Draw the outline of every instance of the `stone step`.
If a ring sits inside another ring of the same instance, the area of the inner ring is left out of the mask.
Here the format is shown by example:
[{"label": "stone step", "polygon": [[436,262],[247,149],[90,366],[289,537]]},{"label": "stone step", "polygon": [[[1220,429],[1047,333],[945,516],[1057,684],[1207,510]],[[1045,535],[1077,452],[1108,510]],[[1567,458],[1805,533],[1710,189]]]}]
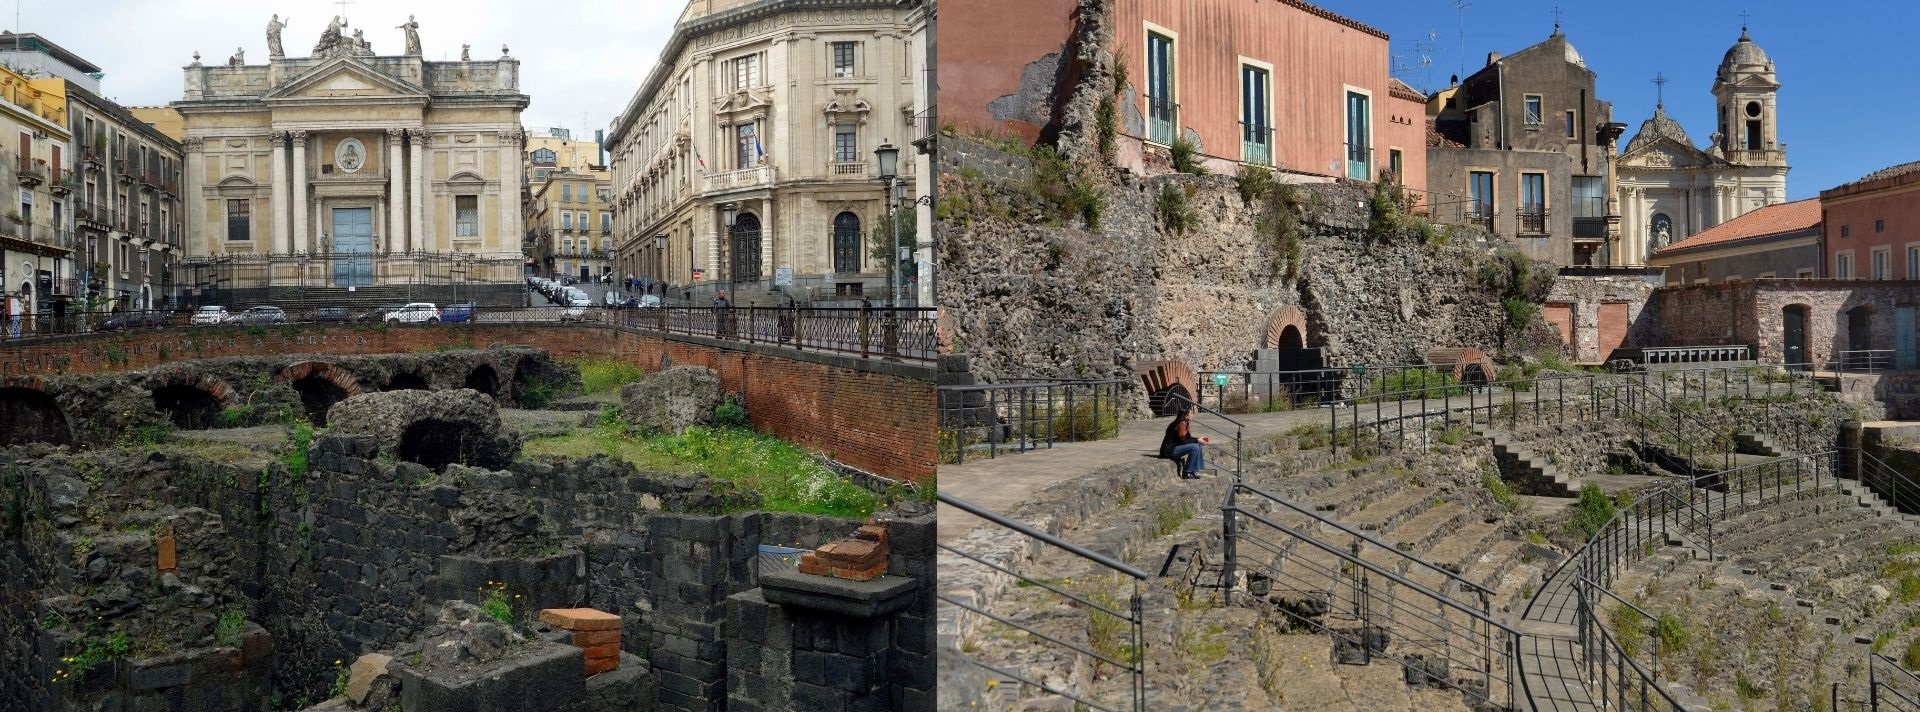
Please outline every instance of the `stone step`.
[{"label": "stone step", "polygon": [[1492,546],[1501,529],[1501,524],[1484,521],[1469,521],[1448,531],[1424,551],[1422,558],[1456,574],[1462,573]]},{"label": "stone step", "polygon": [[1434,542],[1451,533],[1461,525],[1475,519],[1474,512],[1467,506],[1452,502],[1443,502],[1415,516],[1406,519],[1389,529],[1382,540],[1394,545],[1402,551],[1422,556]]},{"label": "stone step", "polygon": [[1435,506],[1439,497],[1438,491],[1430,488],[1417,488],[1403,491],[1371,504],[1349,516],[1343,518],[1342,523],[1349,527],[1375,535],[1378,539],[1378,534],[1405,519],[1416,516]]},{"label": "stone step", "polygon": [[1308,494],[1303,500],[1308,508],[1329,517],[1337,519],[1365,508],[1394,492],[1407,486],[1406,478],[1384,473],[1357,476],[1332,488]]}]

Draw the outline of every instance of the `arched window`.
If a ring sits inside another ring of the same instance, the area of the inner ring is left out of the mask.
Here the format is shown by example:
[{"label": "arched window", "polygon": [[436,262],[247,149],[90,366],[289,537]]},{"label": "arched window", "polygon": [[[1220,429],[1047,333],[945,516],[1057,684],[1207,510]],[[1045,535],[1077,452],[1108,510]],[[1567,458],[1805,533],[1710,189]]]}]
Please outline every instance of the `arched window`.
[{"label": "arched window", "polygon": [[761,276],[761,226],[757,217],[750,213],[741,213],[736,218],[731,233],[731,282],[757,282]]},{"label": "arched window", "polygon": [[840,212],[833,220],[832,244],[835,274],[853,274],[861,271],[861,223],[859,217],[851,212]]}]

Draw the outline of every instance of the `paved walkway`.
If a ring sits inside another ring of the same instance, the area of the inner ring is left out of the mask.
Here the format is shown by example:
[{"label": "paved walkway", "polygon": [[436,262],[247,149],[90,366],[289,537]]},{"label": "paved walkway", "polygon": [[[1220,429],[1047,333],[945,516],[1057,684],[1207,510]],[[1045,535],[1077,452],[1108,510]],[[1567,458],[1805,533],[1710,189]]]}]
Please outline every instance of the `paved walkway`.
[{"label": "paved walkway", "polygon": [[[1007,454],[957,465],[941,465],[937,472],[940,492],[953,495],[996,512],[1005,512],[1049,486],[1089,474],[1111,466],[1141,463],[1147,454],[1157,454],[1168,418],[1139,419],[1123,424],[1116,438],[1086,442],[1062,443],[1046,449]],[[1293,411],[1232,416],[1245,426],[1244,441],[1284,433],[1299,425],[1328,423],[1328,413],[1323,408]],[[939,508],[939,542],[954,542],[980,523],[979,518],[942,504]],[[1222,423],[1215,417],[1196,418],[1196,434],[1210,435],[1208,426]]]}]

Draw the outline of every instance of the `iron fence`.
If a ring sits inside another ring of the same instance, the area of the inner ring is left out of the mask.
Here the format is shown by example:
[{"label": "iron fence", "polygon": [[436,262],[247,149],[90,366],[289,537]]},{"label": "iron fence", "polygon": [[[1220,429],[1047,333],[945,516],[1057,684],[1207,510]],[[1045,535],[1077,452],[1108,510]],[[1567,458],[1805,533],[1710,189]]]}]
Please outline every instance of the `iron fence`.
[{"label": "iron fence", "polygon": [[[1585,679],[1602,708],[1685,711],[1659,684],[1658,676],[1633,659],[1641,651],[1626,649],[1601,621],[1598,597],[1616,597],[1608,590],[1621,571],[1653,555],[1659,547],[1675,540],[1703,550],[1708,560],[1715,560],[1715,524],[1748,510],[1839,488],[1835,470],[1839,450],[1827,450],[1671,481],[1616,510],[1612,517],[1592,531],[1586,543],[1547,577],[1551,587],[1556,579],[1570,586],[1576,597],[1576,624]],[[1533,620],[1538,606],[1553,605],[1551,596],[1536,596],[1530,601],[1524,617]]]},{"label": "iron fence", "polygon": [[1876,712],[1884,708],[1900,712],[1920,712],[1920,677],[1905,668],[1900,662],[1879,653],[1870,653],[1868,664],[1869,682],[1869,707]]},{"label": "iron fence", "polygon": [[[1081,663],[1111,667],[1127,677],[1127,700],[1117,703],[1085,690],[1070,690],[1042,681],[1030,672],[971,660],[967,662],[999,675],[1069,699],[1078,706],[1103,712],[1140,711],[1146,710],[1146,644],[1142,603],[1146,572],[1106,556],[1051,535],[950,494],[937,493],[938,500],[1032,541],[1031,550],[1054,549],[1093,564],[1099,573],[1082,580],[1081,585],[1092,589],[1075,592],[1059,580],[1031,577],[944,543],[937,545],[942,550],[1016,579],[1020,587],[1048,592],[1060,604],[1086,614],[1087,642],[1071,641],[1044,630],[1031,619],[1023,620],[997,615],[967,599],[939,594],[940,601],[1032,637],[1032,641],[1059,654],[1071,655],[1075,668]],[[1115,590],[1131,590],[1123,601],[1113,594]],[[1108,632],[1096,637],[1095,630]]]},{"label": "iron fence", "polygon": [[1853,460],[1848,464],[1861,484],[1885,500],[1902,514],[1920,514],[1920,487],[1909,477],[1863,449],[1850,449],[1845,452]]},{"label": "iron fence", "polygon": [[1888,349],[1866,349],[1864,350],[1848,350],[1835,352],[1830,364],[1830,370],[1842,373],[1873,374],[1891,369],[1895,362],[1895,351]]},{"label": "iron fence", "polygon": [[[1520,633],[1492,618],[1491,591],[1450,571],[1252,485],[1235,482],[1221,506],[1227,532],[1222,589],[1231,595],[1236,570],[1245,569],[1250,594],[1263,595],[1297,626],[1334,637],[1337,661],[1361,665],[1383,657],[1403,666],[1407,682],[1460,690],[1474,708],[1512,709],[1520,682],[1516,660]],[[1327,531],[1346,540],[1346,546],[1330,543],[1315,533]],[[1437,587],[1415,582],[1415,577],[1437,582]]]},{"label": "iron fence", "polygon": [[1105,439],[1116,436],[1121,422],[1120,398],[1128,383],[1125,379],[1024,381],[996,384],[943,386],[938,389],[939,461],[945,464],[960,464],[972,459],[997,457],[1002,451],[1015,452],[1051,448],[1057,443]]},{"label": "iron fence", "polygon": [[622,328],[711,338],[738,343],[764,344],[803,351],[823,351],[878,359],[924,362],[934,359],[933,310],[863,310],[792,308],[774,309],[691,307],[662,307],[645,309],[536,307],[455,309],[445,304],[430,321],[416,322],[392,313],[390,308],[341,307],[341,312],[289,304],[278,316],[249,320],[238,318],[244,312],[232,312],[220,321],[195,322],[196,310],[161,310],[25,315],[18,319],[0,319],[0,340],[117,331],[145,331],[192,328],[255,327],[260,328],[302,324],[456,328],[466,324],[563,324]]}]

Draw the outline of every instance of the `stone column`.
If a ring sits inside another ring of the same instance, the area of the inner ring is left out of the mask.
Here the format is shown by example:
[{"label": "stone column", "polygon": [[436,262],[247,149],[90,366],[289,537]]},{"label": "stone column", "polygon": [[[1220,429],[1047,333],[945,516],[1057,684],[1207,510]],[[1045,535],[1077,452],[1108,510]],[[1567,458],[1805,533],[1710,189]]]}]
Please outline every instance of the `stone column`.
[{"label": "stone column", "polygon": [[414,129],[409,132],[411,140],[411,161],[409,165],[409,175],[412,181],[412,199],[408,205],[411,223],[411,250],[424,250],[429,248],[427,242],[429,237],[426,231],[425,208],[432,198],[428,190],[427,175],[429,171],[425,156],[425,150],[431,141],[423,129]]},{"label": "stone column", "polygon": [[287,142],[288,136],[286,132],[274,132],[269,140],[272,152],[271,168],[272,172],[271,243],[268,252],[275,252],[283,249],[290,253],[295,251],[289,233],[289,197],[291,193],[290,177],[287,164]]},{"label": "stone column", "polygon": [[308,204],[308,192],[306,167],[307,131],[290,131],[289,136],[291,141],[293,156],[291,209],[292,207],[292,241],[296,252],[311,252],[313,247],[309,241]]},{"label": "stone column", "polygon": [[498,172],[499,189],[497,195],[496,224],[490,227],[482,223],[482,252],[490,255],[507,250],[506,236],[519,230],[516,219],[519,197],[519,182],[515,179],[518,174],[521,158],[518,148],[520,133],[517,127],[514,131],[501,132],[498,156],[499,165]]},{"label": "stone column", "polygon": [[402,147],[404,129],[390,128],[386,130],[388,154],[387,163],[389,174],[389,193],[387,203],[387,253],[397,253],[405,250],[405,210],[406,202]]},{"label": "stone column", "polygon": [[[188,138],[184,140],[183,185],[180,200],[184,227],[179,246],[183,256],[210,255],[215,252],[213,245],[219,242],[213,239],[204,240],[204,246],[191,243],[194,235],[204,235],[206,231],[200,221],[204,217],[200,214],[204,209],[203,185],[204,138]],[[83,269],[92,269],[90,264]]]}]

